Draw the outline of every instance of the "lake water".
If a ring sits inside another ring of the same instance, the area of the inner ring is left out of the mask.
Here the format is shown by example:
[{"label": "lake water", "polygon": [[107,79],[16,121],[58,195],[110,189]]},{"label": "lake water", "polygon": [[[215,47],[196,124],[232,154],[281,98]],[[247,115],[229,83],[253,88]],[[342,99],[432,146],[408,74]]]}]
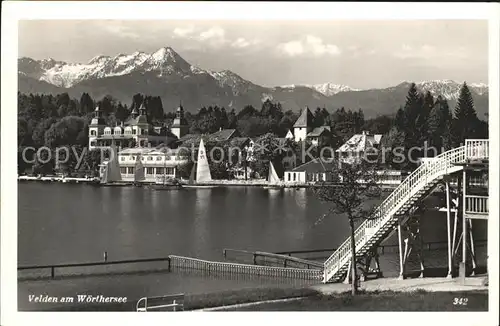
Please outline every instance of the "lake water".
[{"label": "lake water", "polygon": [[[320,223],[315,223],[328,209],[328,205],[317,200],[309,189],[288,189],[280,191],[248,187],[239,187],[208,189],[194,189],[175,191],[157,191],[133,187],[94,187],[89,185],[27,182],[18,184],[18,265],[57,264],[102,261],[104,251],[108,252],[108,261],[181,255],[203,259],[223,261],[222,250],[227,248],[273,252],[333,248],[345,240],[349,233],[348,221],[345,216],[337,215],[328,216]],[[135,299],[145,296],[166,294],[178,292],[197,293],[252,286],[289,286],[294,282],[242,278],[220,279],[187,274],[171,273],[140,275],[100,276],[55,280],[19,281],[19,309],[31,309],[35,307],[26,301],[29,294],[47,293],[57,295],[72,295],[83,291],[111,295],[123,294]],[[423,242],[446,241],[446,224],[445,213],[426,213],[423,219]],[[384,275],[397,275],[399,261],[396,253],[382,258]],[[486,239],[486,222],[480,221],[475,228],[476,239]],[[432,264],[446,266],[446,249],[439,258],[426,259]],[[397,244],[397,239],[394,235],[387,243]]]}]

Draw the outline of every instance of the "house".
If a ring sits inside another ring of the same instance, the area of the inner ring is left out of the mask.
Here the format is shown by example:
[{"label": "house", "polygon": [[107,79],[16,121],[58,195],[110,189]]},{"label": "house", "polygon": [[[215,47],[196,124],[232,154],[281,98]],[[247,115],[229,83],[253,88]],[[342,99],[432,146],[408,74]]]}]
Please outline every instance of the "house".
[{"label": "house", "polygon": [[120,125],[110,126],[106,125],[102,113],[97,106],[94,112],[94,116],[89,125],[89,150],[105,147],[109,147],[114,142],[116,146],[120,148],[137,147],[150,147],[162,144],[169,146],[187,131],[187,122],[184,118],[184,112],[181,105],[177,110],[177,116],[171,129],[167,129],[166,127],[154,126],[149,123],[146,114],[146,109],[142,103],[139,109],[134,108],[127,120]]},{"label": "house", "polygon": [[295,123],[293,127],[294,129],[294,138],[296,142],[303,141],[305,141],[309,132],[312,131],[313,127],[312,128],[313,124],[314,117],[312,113],[309,109],[307,106],[304,110],[302,110],[301,114]]},{"label": "house", "polygon": [[301,113],[294,125],[294,132],[288,131],[285,137],[289,139],[293,138],[297,142],[308,140],[310,140],[313,145],[316,146],[329,143],[331,139],[332,135],[330,126],[326,126],[314,127],[314,116],[307,106]]},{"label": "house", "polygon": [[[167,178],[180,178],[179,168],[189,163],[188,154],[179,149],[171,149],[165,146],[160,146],[156,148],[126,148],[118,152],[118,162],[122,181],[133,182],[136,168],[138,160],[142,165],[144,173],[144,178],[143,182],[152,183]],[[108,162],[106,161],[101,165],[100,174],[102,176]]]},{"label": "house", "polygon": [[234,159],[237,155],[237,162],[232,162],[233,164],[229,170],[232,175],[235,179],[241,179],[245,180],[249,178],[253,174],[253,170],[250,166],[250,163],[255,160],[253,156],[254,141],[250,138],[246,137],[233,137],[229,142],[231,159]]},{"label": "house", "polygon": [[335,151],[338,158],[340,162],[349,164],[362,158],[366,158],[368,162],[375,162],[378,157],[378,152],[382,137],[382,134],[371,134],[364,130],[361,134],[355,134],[347,141]]},{"label": "house", "polygon": [[222,127],[219,131],[209,134],[187,134],[180,138],[177,142],[178,146],[185,147],[189,148],[193,146],[197,148],[202,137],[206,142],[211,142],[220,143],[228,141],[233,138],[239,137],[239,132],[235,129],[222,129]]},{"label": "house", "polygon": [[283,182],[290,184],[307,184],[322,181],[327,182],[333,180],[332,172],[335,164],[332,160],[332,162],[325,161],[319,158],[310,161],[294,168],[294,169],[284,172],[284,177]]},{"label": "house", "polygon": [[315,128],[310,132],[306,135],[307,139],[311,140],[311,143],[315,146],[321,145],[324,144],[328,144],[330,139],[331,139],[331,130],[330,126],[320,126],[322,127],[317,127]]}]

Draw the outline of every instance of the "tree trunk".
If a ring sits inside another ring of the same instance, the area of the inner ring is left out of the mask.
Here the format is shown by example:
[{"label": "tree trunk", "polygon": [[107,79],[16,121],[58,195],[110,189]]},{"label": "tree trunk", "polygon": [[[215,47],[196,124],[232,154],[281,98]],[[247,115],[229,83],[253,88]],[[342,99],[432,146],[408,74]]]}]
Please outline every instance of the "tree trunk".
[{"label": "tree trunk", "polygon": [[356,295],[357,291],[357,279],[356,262],[356,258],[355,237],[355,231],[353,218],[349,215],[349,219],[351,234],[351,253],[352,257],[351,266],[352,270],[351,273],[352,295]]}]

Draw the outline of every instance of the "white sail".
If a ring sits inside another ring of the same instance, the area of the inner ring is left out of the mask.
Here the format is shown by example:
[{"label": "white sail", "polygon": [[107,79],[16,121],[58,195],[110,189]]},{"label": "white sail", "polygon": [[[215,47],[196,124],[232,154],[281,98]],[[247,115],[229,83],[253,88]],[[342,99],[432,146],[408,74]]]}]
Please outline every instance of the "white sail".
[{"label": "white sail", "polygon": [[144,167],[141,161],[141,156],[139,155],[136,160],[134,171],[134,181],[137,182],[145,180],[144,169]]},{"label": "white sail", "polygon": [[274,166],[271,161],[270,163],[268,179],[268,182],[271,184],[279,184],[280,182],[280,180],[275,170]]},{"label": "white sail", "polygon": [[114,182],[121,181],[122,180],[120,170],[118,156],[118,151],[114,143],[111,145],[110,152],[110,159],[107,163],[104,170],[102,179],[102,183],[106,183],[106,184]]},{"label": "white sail", "polygon": [[203,139],[202,140],[201,138],[198,152],[196,176],[196,182],[198,183],[203,182],[212,181],[211,173],[209,167],[207,155],[204,144]]}]

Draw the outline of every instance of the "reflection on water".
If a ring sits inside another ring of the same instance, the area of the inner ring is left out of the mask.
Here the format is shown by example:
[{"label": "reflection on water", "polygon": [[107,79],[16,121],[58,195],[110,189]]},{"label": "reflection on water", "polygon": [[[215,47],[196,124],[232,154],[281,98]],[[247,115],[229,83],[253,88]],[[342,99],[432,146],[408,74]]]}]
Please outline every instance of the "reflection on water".
[{"label": "reflection on water", "polygon": [[[19,183],[18,238],[18,260],[20,265],[47,264],[94,261],[101,261],[103,251],[108,251],[108,260],[163,257],[173,254],[222,261],[222,252],[224,248],[266,251],[271,252],[333,248],[345,240],[350,233],[346,216],[333,214],[315,226],[317,219],[327,211],[328,205],[319,201],[310,190],[301,189],[270,190],[246,187],[183,190],[177,191],[155,191],[133,187],[94,187],[86,185]],[[446,241],[446,213],[428,212],[423,218],[423,238],[425,242]],[[486,222],[474,221],[475,239],[486,239]],[[397,238],[395,234],[386,244],[397,244]],[[388,263],[389,268],[397,268],[398,264]],[[441,262],[446,267],[446,258]]]}]

